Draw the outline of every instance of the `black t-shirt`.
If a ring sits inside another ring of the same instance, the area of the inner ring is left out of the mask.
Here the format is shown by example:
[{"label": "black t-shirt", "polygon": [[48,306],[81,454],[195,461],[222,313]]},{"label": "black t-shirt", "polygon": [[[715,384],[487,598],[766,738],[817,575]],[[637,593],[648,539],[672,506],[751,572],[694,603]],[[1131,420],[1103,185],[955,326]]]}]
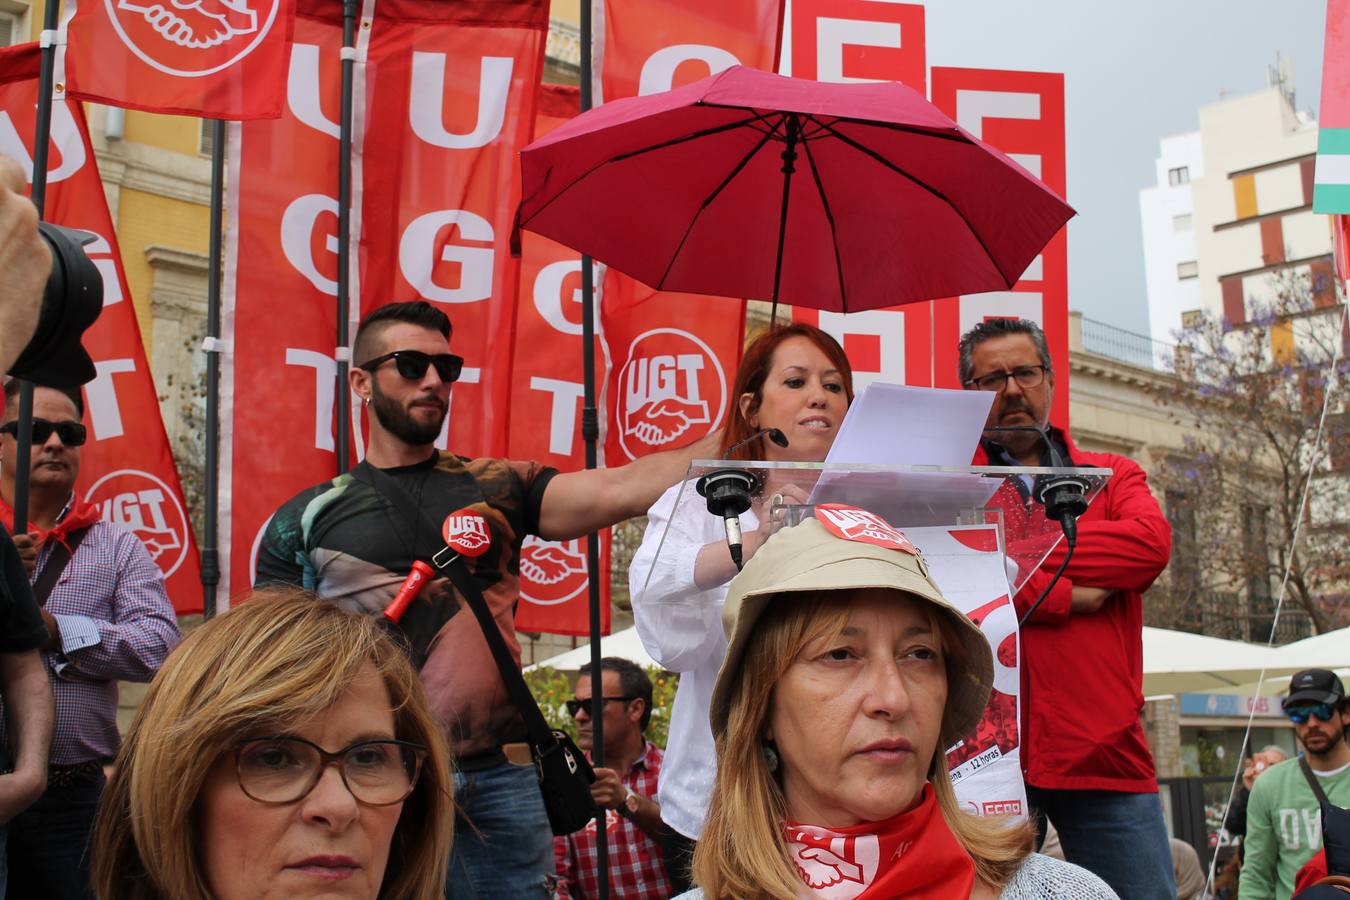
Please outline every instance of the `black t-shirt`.
[{"label": "black t-shirt", "polygon": [[0,523],[0,652],[17,653],[38,649],[48,640],[48,632],[43,622],[26,573],[17,550],[4,526]]}]

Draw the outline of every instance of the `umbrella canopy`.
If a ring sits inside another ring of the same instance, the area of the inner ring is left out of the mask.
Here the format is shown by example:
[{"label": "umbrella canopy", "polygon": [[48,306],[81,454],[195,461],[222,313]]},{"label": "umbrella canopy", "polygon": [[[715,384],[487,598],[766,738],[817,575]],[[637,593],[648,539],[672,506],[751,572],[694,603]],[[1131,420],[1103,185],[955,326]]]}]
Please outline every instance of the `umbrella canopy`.
[{"label": "umbrella canopy", "polygon": [[1238,686],[1254,686],[1265,664],[1267,678],[1293,674],[1296,670],[1276,657],[1277,650],[1254,644],[1159,628],[1143,627],[1143,692],[1148,695],[1200,692],[1231,692]]},{"label": "umbrella canopy", "polygon": [[1275,653],[1282,663],[1300,670],[1308,668],[1319,668],[1334,669],[1350,666],[1350,627],[1316,635],[1276,648]]},{"label": "umbrella canopy", "polygon": [[567,123],[522,151],[523,193],[520,225],[579,250],[657,289],[764,299],[833,311],[854,311],[1010,287],[1074,212],[1046,186],[1000,152],[972,136],[913,90],[897,83],[830,84],[736,67],[669,92],[609,102]]}]

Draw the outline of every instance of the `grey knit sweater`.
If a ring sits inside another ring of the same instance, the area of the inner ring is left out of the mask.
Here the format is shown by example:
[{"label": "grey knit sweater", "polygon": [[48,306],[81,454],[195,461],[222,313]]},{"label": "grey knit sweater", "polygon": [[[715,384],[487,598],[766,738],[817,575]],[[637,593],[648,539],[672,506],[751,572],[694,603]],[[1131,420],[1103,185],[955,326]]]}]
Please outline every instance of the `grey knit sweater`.
[{"label": "grey knit sweater", "polygon": [[[1100,879],[1085,869],[1039,854],[1031,854],[1026,860],[1013,878],[1000,893],[1000,900],[1119,900],[1118,896]],[[675,900],[705,900],[702,890],[697,888],[678,896]]]}]

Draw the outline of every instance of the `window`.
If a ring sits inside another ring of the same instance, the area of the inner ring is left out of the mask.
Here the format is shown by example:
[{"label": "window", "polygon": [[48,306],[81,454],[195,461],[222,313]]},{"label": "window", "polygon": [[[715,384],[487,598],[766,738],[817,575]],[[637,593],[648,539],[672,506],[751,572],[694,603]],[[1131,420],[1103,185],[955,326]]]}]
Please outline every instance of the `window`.
[{"label": "window", "polygon": [[1166,514],[1173,531],[1173,549],[1170,567],[1173,588],[1177,601],[1184,601],[1181,608],[1191,608],[1198,601],[1201,590],[1201,578],[1200,559],[1197,538],[1196,508],[1192,498],[1182,491],[1168,490],[1165,494]]},{"label": "window", "polygon": [[1177,264],[1177,276],[1179,280],[1184,280],[1198,277],[1198,265],[1197,261],[1184,261]]},{"label": "window", "polygon": [[1184,185],[1189,183],[1189,171],[1187,165],[1175,168],[1169,169],[1168,176],[1170,186],[1176,186]]},{"label": "window", "polygon": [[1180,214],[1172,217],[1174,231],[1179,232],[1187,232],[1192,230],[1192,218],[1191,214]]},{"label": "window", "polygon": [[1268,507],[1244,505],[1240,508],[1244,567],[1246,574],[1249,613],[1251,626],[1250,641],[1264,644],[1270,640],[1274,623],[1274,607],[1271,588],[1271,566],[1268,539]]},{"label": "window", "polygon": [[12,12],[6,9],[0,8],[0,47],[7,47],[19,42],[22,34],[22,16],[18,13]]},{"label": "window", "polygon": [[1204,323],[1204,310],[1189,310],[1181,312],[1181,323],[1183,329],[1193,329]]}]

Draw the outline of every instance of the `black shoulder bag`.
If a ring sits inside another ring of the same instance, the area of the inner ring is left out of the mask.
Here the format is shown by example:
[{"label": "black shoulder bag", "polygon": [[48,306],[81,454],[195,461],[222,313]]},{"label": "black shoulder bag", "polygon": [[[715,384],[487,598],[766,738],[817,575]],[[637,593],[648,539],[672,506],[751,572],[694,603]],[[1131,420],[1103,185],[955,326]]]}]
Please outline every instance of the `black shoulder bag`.
[{"label": "black shoulder bag", "polygon": [[[427,562],[451,581],[477,620],[509,695],[525,723],[540,789],[554,835],[567,835],[582,829],[598,812],[589,790],[596,777],[591,764],[565,732],[551,728],[541,712],[509,650],[482,594],[459,555],[442,562],[450,554],[439,553]],[[439,534],[439,529],[396,480],[378,469],[364,463],[353,470],[353,476],[369,484],[386,497],[414,528],[428,529],[430,534]]]}]

